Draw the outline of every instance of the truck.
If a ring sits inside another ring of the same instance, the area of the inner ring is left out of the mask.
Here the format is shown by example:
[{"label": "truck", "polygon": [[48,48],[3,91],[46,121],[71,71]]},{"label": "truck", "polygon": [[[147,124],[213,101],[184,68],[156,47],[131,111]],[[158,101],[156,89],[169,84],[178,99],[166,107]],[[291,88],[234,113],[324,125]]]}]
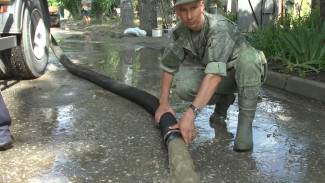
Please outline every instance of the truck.
[{"label": "truck", "polygon": [[14,78],[19,79],[32,79],[40,77],[44,74],[48,62],[50,45],[50,17],[47,0],[0,0],[0,79]]}]

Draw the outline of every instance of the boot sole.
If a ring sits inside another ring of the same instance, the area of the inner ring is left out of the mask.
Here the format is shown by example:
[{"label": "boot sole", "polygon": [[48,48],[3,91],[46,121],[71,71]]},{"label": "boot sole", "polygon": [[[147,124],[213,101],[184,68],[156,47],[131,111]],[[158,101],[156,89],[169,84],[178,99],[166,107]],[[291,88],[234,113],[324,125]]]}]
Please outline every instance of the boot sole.
[{"label": "boot sole", "polygon": [[251,148],[234,148],[235,151],[240,152],[245,152],[250,151],[253,149]]},{"label": "boot sole", "polygon": [[12,148],[13,147],[11,139],[10,141],[3,143],[1,143],[0,147],[0,151],[5,151]]},{"label": "boot sole", "polygon": [[235,144],[234,146],[234,150],[239,152],[243,152],[252,150],[253,149],[253,145],[251,146],[244,146],[238,147],[238,144],[237,147]]}]

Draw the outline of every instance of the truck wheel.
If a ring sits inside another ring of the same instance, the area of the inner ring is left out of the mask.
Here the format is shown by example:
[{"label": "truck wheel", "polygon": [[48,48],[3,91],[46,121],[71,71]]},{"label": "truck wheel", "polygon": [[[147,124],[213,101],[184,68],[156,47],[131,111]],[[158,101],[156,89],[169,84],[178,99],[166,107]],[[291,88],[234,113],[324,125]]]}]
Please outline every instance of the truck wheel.
[{"label": "truck wheel", "polygon": [[12,72],[14,76],[19,78],[26,79],[30,79],[39,77],[44,74],[48,62],[49,54],[49,37],[50,33],[49,18],[47,8],[41,0],[30,0],[32,1],[27,1],[24,9],[22,27],[22,34],[17,47],[12,48],[11,62],[12,66]]}]

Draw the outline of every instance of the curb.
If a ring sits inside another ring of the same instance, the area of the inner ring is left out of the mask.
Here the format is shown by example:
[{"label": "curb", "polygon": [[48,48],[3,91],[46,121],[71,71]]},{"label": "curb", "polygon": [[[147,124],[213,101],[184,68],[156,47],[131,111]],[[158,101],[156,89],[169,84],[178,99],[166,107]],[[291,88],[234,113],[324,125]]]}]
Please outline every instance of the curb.
[{"label": "curb", "polygon": [[268,74],[266,80],[264,84],[277,88],[284,90],[288,92],[300,95],[309,98],[321,101],[321,102],[325,102],[325,83],[310,80],[299,77],[289,75],[285,74],[281,74],[276,72],[270,71],[268,71]]}]

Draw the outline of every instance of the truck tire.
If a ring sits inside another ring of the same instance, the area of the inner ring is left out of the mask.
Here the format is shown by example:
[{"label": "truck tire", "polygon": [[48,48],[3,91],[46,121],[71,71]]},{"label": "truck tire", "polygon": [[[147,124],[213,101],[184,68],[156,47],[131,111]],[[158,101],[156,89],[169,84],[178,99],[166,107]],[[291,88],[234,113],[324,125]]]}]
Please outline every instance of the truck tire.
[{"label": "truck tire", "polygon": [[41,0],[30,0],[26,1],[23,15],[22,28],[22,33],[20,39],[18,37],[18,46],[12,49],[11,55],[12,75],[17,78],[26,79],[31,79],[39,77],[44,74],[48,62],[49,54],[50,24],[47,8]]}]

